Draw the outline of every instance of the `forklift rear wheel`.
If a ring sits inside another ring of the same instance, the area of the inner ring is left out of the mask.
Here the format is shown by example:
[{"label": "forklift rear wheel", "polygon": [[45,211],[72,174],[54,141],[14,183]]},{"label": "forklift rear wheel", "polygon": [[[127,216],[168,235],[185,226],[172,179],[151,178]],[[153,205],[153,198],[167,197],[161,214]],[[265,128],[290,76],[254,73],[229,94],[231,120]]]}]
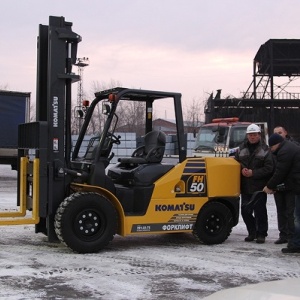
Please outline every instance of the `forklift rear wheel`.
[{"label": "forklift rear wheel", "polygon": [[82,253],[92,253],[97,252],[107,246],[109,242],[113,239],[117,226],[117,214],[115,208],[109,200],[100,194],[89,192],[78,192],[80,193],[75,193],[66,198],[60,205],[55,216],[55,231],[60,241],[64,243],[75,252]]},{"label": "forklift rear wheel", "polygon": [[221,203],[217,202],[208,202],[203,206],[198,215],[193,234],[202,242],[207,245],[214,244],[218,244],[223,243],[227,239],[231,232],[232,228],[232,214],[229,208],[225,205]]}]

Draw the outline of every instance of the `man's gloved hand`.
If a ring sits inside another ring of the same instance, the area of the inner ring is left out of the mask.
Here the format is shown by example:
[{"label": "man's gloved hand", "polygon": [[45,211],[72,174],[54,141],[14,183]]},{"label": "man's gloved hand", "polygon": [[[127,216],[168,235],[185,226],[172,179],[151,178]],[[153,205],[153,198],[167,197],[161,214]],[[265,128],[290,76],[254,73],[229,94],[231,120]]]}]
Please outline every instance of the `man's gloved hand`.
[{"label": "man's gloved hand", "polygon": [[263,189],[264,192],[268,194],[274,194],[274,192],[271,188],[270,190],[266,185]]}]

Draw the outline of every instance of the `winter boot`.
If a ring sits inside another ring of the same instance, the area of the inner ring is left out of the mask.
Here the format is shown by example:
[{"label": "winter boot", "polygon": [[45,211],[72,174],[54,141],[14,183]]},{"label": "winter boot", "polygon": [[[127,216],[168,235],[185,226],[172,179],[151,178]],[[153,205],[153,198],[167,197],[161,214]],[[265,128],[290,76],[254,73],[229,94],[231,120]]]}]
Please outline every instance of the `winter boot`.
[{"label": "winter boot", "polygon": [[256,236],[256,234],[254,233],[249,233],[249,235],[245,238],[245,242],[250,242],[255,240]]},{"label": "winter boot", "polygon": [[265,243],[265,236],[259,235],[258,236],[256,240],[256,243],[261,243],[259,244]]}]

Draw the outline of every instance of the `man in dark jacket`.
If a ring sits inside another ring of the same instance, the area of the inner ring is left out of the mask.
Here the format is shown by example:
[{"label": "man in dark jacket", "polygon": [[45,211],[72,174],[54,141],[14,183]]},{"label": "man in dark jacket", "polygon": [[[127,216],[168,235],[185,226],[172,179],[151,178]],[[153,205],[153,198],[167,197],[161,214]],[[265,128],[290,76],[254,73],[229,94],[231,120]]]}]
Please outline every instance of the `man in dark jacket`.
[{"label": "man in dark jacket", "polygon": [[278,184],[284,183],[285,188],[294,192],[296,196],[295,197],[294,223],[295,227],[293,236],[291,238],[288,242],[287,248],[283,248],[282,251],[284,253],[300,253],[300,148],[295,144],[287,140],[284,140],[283,137],[275,133],[269,137],[269,143],[271,150],[276,157],[276,167],[273,175],[266,185],[263,190],[264,192],[269,194],[273,194]]},{"label": "man in dark jacket", "polygon": [[259,193],[257,201],[250,201],[253,194],[257,191],[261,191],[271,176],[274,168],[272,155],[267,145],[261,141],[261,130],[259,126],[255,124],[252,124],[248,126],[246,133],[247,135],[247,140],[241,145],[235,155],[235,159],[241,164],[241,201],[242,199],[241,212],[242,216],[248,231],[248,235],[245,239],[246,243],[256,239],[256,243],[264,243],[267,235],[268,227],[268,218],[266,205],[267,195],[263,193]]},{"label": "man in dark jacket", "polygon": [[295,144],[300,146],[300,144],[291,137],[288,133],[288,132],[285,127],[281,126],[276,126],[273,131],[273,133],[278,133],[280,135],[285,139],[294,143],[295,143]]},{"label": "man in dark jacket", "polygon": [[[294,219],[295,199],[295,195],[293,191],[285,189],[281,191],[280,190],[275,192],[274,196],[277,212],[277,218],[279,234],[279,239],[275,240],[275,244],[280,244],[287,243],[292,236],[294,232]],[[291,137],[283,126],[276,126],[272,132],[276,133],[280,135],[285,139],[294,143],[300,147],[300,144]],[[274,155],[275,159],[276,161],[276,155]]]}]

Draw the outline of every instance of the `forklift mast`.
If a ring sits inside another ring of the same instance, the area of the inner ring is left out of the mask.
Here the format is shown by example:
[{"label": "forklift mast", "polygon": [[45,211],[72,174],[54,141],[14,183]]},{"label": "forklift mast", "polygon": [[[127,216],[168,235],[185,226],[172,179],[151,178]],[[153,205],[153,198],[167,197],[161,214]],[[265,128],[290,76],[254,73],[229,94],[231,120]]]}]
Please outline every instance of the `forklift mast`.
[{"label": "forklift mast", "polygon": [[71,84],[81,79],[72,72],[72,65],[76,63],[77,45],[81,40],[81,36],[72,31],[72,23],[65,21],[64,17],[57,17],[49,16],[49,26],[43,25],[39,25],[39,34],[37,42],[37,85],[36,108],[36,122],[19,125],[19,157],[23,157],[30,148],[35,156],[40,159],[39,192],[40,201],[39,206],[40,223],[36,225],[36,232],[44,232],[48,237],[49,241],[57,240],[53,226],[54,215],[58,206],[62,202],[66,195],[66,191],[70,181],[70,176],[64,173],[64,169],[70,165],[71,142]]}]

